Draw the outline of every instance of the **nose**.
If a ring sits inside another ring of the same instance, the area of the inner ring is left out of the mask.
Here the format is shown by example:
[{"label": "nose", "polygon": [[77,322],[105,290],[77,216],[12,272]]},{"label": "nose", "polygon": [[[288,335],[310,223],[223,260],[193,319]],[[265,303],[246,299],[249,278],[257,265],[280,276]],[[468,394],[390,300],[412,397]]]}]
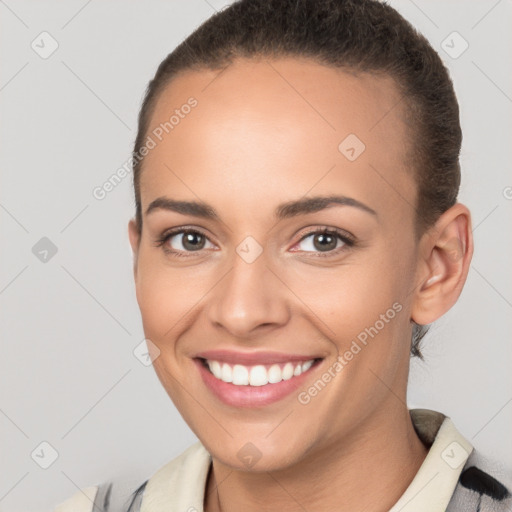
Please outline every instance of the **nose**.
[{"label": "nose", "polygon": [[290,320],[290,298],[293,294],[286,285],[283,278],[273,269],[269,267],[266,259],[262,255],[253,262],[249,264],[236,254],[231,268],[214,288],[212,292],[207,310],[208,320],[218,329],[224,329],[229,336],[247,339],[271,330],[284,326]]}]

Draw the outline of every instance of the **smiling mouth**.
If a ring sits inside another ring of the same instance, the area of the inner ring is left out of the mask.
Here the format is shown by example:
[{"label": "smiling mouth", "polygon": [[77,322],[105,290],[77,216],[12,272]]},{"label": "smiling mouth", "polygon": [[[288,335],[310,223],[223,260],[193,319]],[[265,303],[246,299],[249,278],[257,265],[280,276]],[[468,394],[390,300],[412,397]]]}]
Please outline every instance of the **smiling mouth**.
[{"label": "smiling mouth", "polygon": [[214,377],[220,381],[238,386],[250,386],[255,387],[264,386],[268,384],[274,384],[291,379],[309,371],[313,367],[323,360],[322,358],[315,358],[303,361],[293,362],[286,362],[262,365],[264,364],[252,365],[232,364],[216,360],[203,358],[199,358],[201,363]]}]

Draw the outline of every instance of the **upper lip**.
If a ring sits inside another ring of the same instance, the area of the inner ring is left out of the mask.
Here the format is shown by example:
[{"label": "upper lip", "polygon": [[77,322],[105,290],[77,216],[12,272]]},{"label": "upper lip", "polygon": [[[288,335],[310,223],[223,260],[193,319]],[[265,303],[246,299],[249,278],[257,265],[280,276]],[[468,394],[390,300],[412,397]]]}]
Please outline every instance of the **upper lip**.
[{"label": "upper lip", "polygon": [[205,359],[234,364],[249,365],[261,365],[277,363],[292,362],[303,362],[320,358],[320,356],[311,355],[295,354],[276,352],[265,352],[261,351],[255,352],[241,352],[217,349],[218,350],[212,350],[200,352],[194,357]]}]

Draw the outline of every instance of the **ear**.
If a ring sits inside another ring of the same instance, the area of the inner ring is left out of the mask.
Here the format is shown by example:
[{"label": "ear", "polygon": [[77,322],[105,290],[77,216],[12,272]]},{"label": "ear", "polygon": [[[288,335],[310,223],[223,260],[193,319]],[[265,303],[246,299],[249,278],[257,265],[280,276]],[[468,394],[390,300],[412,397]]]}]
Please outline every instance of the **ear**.
[{"label": "ear", "polygon": [[471,216],[467,207],[458,203],[441,215],[435,225],[424,234],[420,241],[420,249],[415,294],[411,314],[412,320],[421,325],[427,325],[438,319],[452,307],[459,297],[466,280],[473,252],[473,239],[471,225]]},{"label": "ear", "polygon": [[128,231],[130,244],[132,249],[133,257],[133,268],[135,282],[137,279],[138,252],[140,241],[140,235],[138,231],[136,221],[132,218],[128,224]]}]

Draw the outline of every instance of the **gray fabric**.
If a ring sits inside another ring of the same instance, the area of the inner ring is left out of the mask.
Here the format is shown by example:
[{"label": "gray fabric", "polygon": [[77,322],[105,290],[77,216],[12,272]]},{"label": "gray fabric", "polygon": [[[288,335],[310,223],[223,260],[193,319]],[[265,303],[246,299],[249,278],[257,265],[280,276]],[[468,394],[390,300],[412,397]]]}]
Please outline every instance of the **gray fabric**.
[{"label": "gray fabric", "polygon": [[[445,512],[512,512],[512,495],[509,489],[500,481],[504,475],[503,467],[484,456],[474,449],[465,463],[458,482],[447,508]],[[139,487],[119,481],[111,481],[103,483],[99,487],[94,501],[93,512],[140,512],[141,505],[147,480]],[[431,445],[437,433],[439,426],[439,421],[436,428],[434,422],[430,428],[422,429],[422,440]],[[420,410],[417,414],[422,414]]]},{"label": "gray fabric", "polygon": [[100,484],[94,501],[93,512],[140,512],[143,494],[147,481],[135,489],[132,485],[121,482],[116,482],[111,481]]},{"label": "gray fabric", "polygon": [[477,451],[473,450],[465,464],[457,485],[447,508],[446,512],[512,512],[512,495],[509,489],[500,482],[500,477],[503,472],[502,468],[496,463],[485,457]]},{"label": "gray fabric", "polygon": [[[475,450],[474,449],[465,464],[459,480],[446,512],[512,512],[512,493],[501,483],[497,477],[501,471],[498,466]],[[137,488],[118,482],[109,481],[100,485],[94,502],[93,512],[140,512],[143,494],[147,481]],[[467,487],[468,483],[465,476],[473,475],[470,484],[473,489]],[[475,471],[475,467],[480,471]]]}]

